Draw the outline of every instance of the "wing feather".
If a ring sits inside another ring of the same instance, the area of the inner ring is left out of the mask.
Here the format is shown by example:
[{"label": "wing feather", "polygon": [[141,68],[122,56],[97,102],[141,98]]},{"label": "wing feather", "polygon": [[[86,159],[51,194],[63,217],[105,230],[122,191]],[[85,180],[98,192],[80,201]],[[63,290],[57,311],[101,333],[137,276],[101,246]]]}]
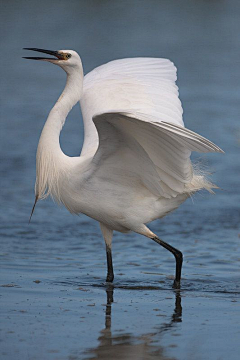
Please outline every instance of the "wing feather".
[{"label": "wing feather", "polygon": [[167,59],[145,58],[132,58],[113,61],[98,67],[85,76],[83,87],[83,96],[80,102],[83,116],[85,133],[82,154],[95,154],[92,161],[94,170],[100,176],[105,176],[106,173],[112,176],[112,181],[116,181],[120,175],[130,179],[140,180],[151,192],[157,196],[173,197],[185,191],[193,179],[193,172],[190,157],[192,151],[205,152],[223,152],[219,147],[203,137],[185,128],[182,118],[182,107],[178,95],[178,88],[175,83],[177,78],[176,69],[173,63]]},{"label": "wing feather", "polygon": [[98,143],[98,135],[91,118],[96,114],[124,109],[130,112],[138,112],[154,116],[157,122],[165,121],[180,125],[183,125],[182,116],[182,108],[181,103],[178,97],[178,88],[175,83],[176,79],[176,69],[174,65],[170,60],[153,58],[131,58],[112,61],[96,68],[84,77],[83,91],[83,95],[80,102],[83,116],[85,135],[82,156],[94,148],[97,149]]},{"label": "wing feather", "polygon": [[[109,112],[93,116],[93,120],[96,126],[99,136],[99,147],[93,159],[96,167],[103,167],[108,174],[113,174],[119,163],[120,169],[126,176],[134,174],[136,179],[140,179],[143,183],[153,194],[168,198],[184,192],[185,185],[191,182],[193,175],[192,165],[190,159],[191,151],[210,152],[223,152],[219,147],[203,137],[187,129],[175,124],[164,122],[158,123],[154,117],[139,113],[119,112]],[[127,151],[129,148],[129,156],[124,157],[124,163],[121,160],[122,151]],[[111,157],[111,164],[110,166],[108,160]]]}]

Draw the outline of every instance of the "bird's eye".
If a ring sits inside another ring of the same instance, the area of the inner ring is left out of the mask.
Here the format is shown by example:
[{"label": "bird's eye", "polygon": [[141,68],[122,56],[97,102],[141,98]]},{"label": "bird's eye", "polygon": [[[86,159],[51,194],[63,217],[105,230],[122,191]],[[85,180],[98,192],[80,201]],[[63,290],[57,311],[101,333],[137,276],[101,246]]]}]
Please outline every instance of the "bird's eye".
[{"label": "bird's eye", "polygon": [[67,53],[69,54],[66,54],[66,57],[67,59],[71,58],[71,54]]}]

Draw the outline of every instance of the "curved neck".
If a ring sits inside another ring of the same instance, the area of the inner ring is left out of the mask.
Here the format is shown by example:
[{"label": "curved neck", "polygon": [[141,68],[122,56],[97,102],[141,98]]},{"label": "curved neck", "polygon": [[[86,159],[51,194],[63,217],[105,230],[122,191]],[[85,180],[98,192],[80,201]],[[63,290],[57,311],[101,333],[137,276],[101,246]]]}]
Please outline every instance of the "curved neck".
[{"label": "curved neck", "polygon": [[80,100],[82,94],[83,84],[83,72],[74,72],[76,73],[67,74],[67,79],[65,87],[61,95],[56,103],[50,112],[47,120],[44,127],[43,132],[46,126],[50,131],[55,131],[51,134],[55,137],[57,136],[59,140],[59,136],[68,114],[71,110],[74,105]]},{"label": "curved neck", "polygon": [[62,152],[59,141],[59,136],[68,114],[74,105],[79,101],[82,94],[83,80],[83,73],[82,69],[78,68],[67,74],[67,78],[66,85],[63,92],[50,112],[47,120],[42,131],[38,146],[36,161],[36,172],[37,172],[35,188],[36,197],[40,199],[45,197],[50,194],[56,198],[58,198],[60,173],[65,170],[70,163],[70,158],[68,157]]}]

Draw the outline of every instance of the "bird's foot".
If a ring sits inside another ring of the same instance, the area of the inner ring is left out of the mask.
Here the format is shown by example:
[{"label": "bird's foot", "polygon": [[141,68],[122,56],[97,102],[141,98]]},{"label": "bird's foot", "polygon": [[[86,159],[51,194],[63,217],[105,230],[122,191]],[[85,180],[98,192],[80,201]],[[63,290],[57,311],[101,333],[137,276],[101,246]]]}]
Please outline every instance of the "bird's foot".
[{"label": "bird's foot", "polygon": [[175,279],[172,286],[174,289],[180,289],[181,287],[180,281],[179,281]]},{"label": "bird's foot", "polygon": [[106,278],[106,282],[113,282],[114,278],[114,274],[112,273],[108,273]]}]

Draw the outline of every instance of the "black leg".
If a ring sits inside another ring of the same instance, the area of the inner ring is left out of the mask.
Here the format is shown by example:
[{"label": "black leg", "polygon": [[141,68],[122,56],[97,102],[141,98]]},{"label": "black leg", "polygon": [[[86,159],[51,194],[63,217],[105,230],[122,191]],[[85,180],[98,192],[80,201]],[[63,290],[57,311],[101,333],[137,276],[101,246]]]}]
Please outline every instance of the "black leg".
[{"label": "black leg", "polygon": [[[108,284],[107,287],[106,291],[107,295],[107,300],[105,316],[105,328],[111,330],[111,306],[114,300],[113,299],[113,293],[114,287],[112,284]],[[112,344],[112,340],[111,337],[107,337],[107,338],[110,343],[110,345]]]},{"label": "black leg", "polygon": [[171,252],[175,257],[176,261],[176,273],[174,282],[173,286],[176,288],[180,288],[181,273],[183,258],[182,252],[177,249],[173,247],[167,243],[156,237],[151,238],[160,245]]},{"label": "black leg", "polygon": [[113,268],[112,259],[112,255],[111,248],[107,245],[106,244],[106,248],[107,264],[107,268],[108,268],[107,272],[107,276],[106,281],[108,282],[112,282],[114,278]]}]

